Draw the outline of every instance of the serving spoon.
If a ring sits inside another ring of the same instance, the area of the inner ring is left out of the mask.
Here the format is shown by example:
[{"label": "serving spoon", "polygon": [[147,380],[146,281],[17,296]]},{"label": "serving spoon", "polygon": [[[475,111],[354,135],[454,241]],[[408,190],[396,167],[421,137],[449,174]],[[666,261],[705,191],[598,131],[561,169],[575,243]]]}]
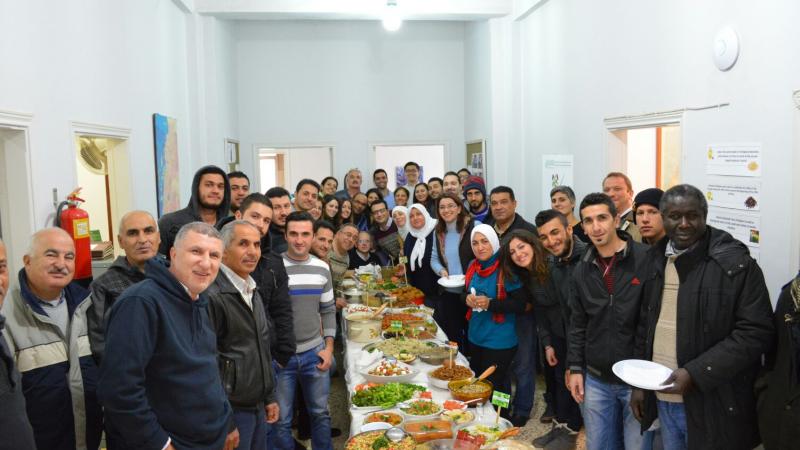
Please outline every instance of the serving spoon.
[{"label": "serving spoon", "polygon": [[485,371],[481,373],[479,377],[474,379],[465,385],[465,386],[474,384],[485,379],[495,372],[495,371],[497,367],[496,365],[491,365],[493,366],[488,367]]}]

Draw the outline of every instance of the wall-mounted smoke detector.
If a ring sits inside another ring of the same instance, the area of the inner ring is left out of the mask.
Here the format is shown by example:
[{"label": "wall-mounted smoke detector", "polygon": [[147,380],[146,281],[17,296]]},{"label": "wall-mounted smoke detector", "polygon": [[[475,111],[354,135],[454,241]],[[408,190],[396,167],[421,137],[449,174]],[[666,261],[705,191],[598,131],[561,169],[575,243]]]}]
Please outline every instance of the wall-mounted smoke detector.
[{"label": "wall-mounted smoke detector", "polygon": [[727,26],[718,31],[714,39],[713,49],[714,55],[714,62],[717,68],[721,71],[726,71],[732,68],[735,64],[738,58],[740,48],[739,37],[731,26]]}]

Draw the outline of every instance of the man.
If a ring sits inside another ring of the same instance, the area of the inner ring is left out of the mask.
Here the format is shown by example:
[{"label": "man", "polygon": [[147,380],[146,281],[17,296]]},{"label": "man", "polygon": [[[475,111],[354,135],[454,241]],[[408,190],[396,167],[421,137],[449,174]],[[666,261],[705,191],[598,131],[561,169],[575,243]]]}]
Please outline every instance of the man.
[{"label": "man", "polygon": [[292,212],[292,206],[290,198],[290,193],[285,189],[281,187],[273,187],[265,193],[272,206],[273,213],[271,221],[272,233],[269,233],[270,243],[270,249],[279,254],[285,251],[288,246],[284,236],[286,216]]},{"label": "man", "polygon": [[312,243],[311,253],[328,264],[330,264],[328,256],[334,240],[335,229],[331,223],[325,220],[319,220],[314,223],[314,239]]},{"label": "man", "polygon": [[406,180],[406,184],[403,186],[408,190],[412,197],[415,191],[416,184],[420,182],[420,168],[419,164],[413,161],[408,161],[404,166],[404,172]]},{"label": "man", "polygon": [[281,449],[294,449],[294,441],[291,434],[291,424],[296,385],[300,383],[312,424],[312,448],[332,450],[330,416],[327,406],[330,387],[329,371],[333,363],[333,344],[336,331],[335,306],[331,276],[327,264],[310,254],[313,237],[313,220],[309,214],[295,211],[286,218],[286,238],[289,245],[287,251],[282,254],[289,278],[289,293],[291,298],[294,322],[294,334],[297,351],[285,367],[277,369],[280,417],[275,430],[275,447]]},{"label": "man", "polygon": [[463,189],[464,197],[469,206],[469,212],[475,219],[485,224],[488,214],[489,216],[489,207],[486,200],[486,190],[484,181],[481,177],[471,176],[463,183]]},{"label": "man", "polygon": [[388,189],[388,174],[384,169],[380,168],[373,171],[373,182],[374,186],[378,189],[382,197],[387,203],[389,210],[393,209],[395,205],[394,197],[392,191]]},{"label": "man", "polygon": [[637,194],[634,200],[634,221],[639,231],[642,238],[642,242],[648,245],[654,245],[660,241],[666,234],[664,228],[659,206],[663,193],[662,189],[654,188],[650,188],[642,191]]},{"label": "man", "polygon": [[397,226],[393,223],[387,203],[383,200],[376,200],[370,207],[373,225],[369,232],[372,236],[374,243],[390,257],[395,261],[399,258],[402,247],[402,241],[398,232]]},{"label": "man", "polygon": [[25,396],[28,420],[32,426],[37,448],[50,450],[95,449],[99,447],[102,431],[102,412],[96,396],[97,369],[90,351],[86,319],[91,303],[89,292],[73,281],[75,269],[75,248],[71,235],[59,228],[47,228],[34,233],[30,246],[23,258],[24,266],[19,273],[18,287],[11,292],[11,298],[3,304],[3,314],[6,318],[5,338],[10,352],[17,363]]},{"label": "man", "polygon": [[461,184],[464,184],[469,177],[472,176],[471,172],[466,168],[461,168],[457,173]]},{"label": "man", "polygon": [[218,275],[207,291],[209,299],[209,317],[216,333],[219,369],[222,382],[233,410],[233,418],[239,433],[239,448],[247,450],[267,450],[267,424],[277,422],[279,411],[275,391],[275,378],[270,351],[269,325],[263,304],[256,288],[256,282],[250,275],[256,268],[261,255],[260,242],[260,232],[257,227],[246,221],[237,220],[224,226],[221,232],[224,250]]},{"label": "man", "polygon": [[619,228],[631,235],[636,242],[641,242],[641,236],[635,223],[633,209],[633,193],[632,184],[628,176],[620,172],[611,172],[604,178],[602,186],[603,192],[611,198],[619,214],[620,221]]},{"label": "man", "polygon": [[249,179],[246,174],[240,171],[235,171],[227,174],[231,190],[231,202],[230,209],[232,215],[240,208],[242,200],[250,194],[250,184]]},{"label": "man", "polygon": [[328,260],[333,278],[336,283],[341,281],[350,264],[349,257],[349,252],[355,245],[358,238],[359,230],[354,224],[348,223],[344,223],[339,228],[336,233],[330,250],[328,254]]},{"label": "man", "polygon": [[117,257],[113,264],[101,275],[90,284],[92,308],[87,311],[90,342],[93,356],[99,366],[104,353],[105,335],[105,324],[111,307],[124,290],[132,285],[145,279],[144,272],[144,266],[146,261],[156,256],[160,241],[160,236],[155,219],[146,211],[132,211],[124,215],[120,221],[117,240],[126,255]]},{"label": "man", "polygon": [[558,308],[549,309],[536,315],[539,340],[545,351],[545,372],[550,371],[553,379],[552,392],[553,426],[549,432],[533,441],[535,446],[542,448],[549,444],[550,448],[575,449],[577,434],[583,423],[580,409],[566,386],[567,326],[569,322],[569,310],[567,302],[571,295],[571,276],[576,265],[585,253],[587,245],[573,234],[573,229],[564,215],[556,210],[542,210],[536,215],[535,222],[542,245],[548,252],[548,271],[550,275],[550,282],[547,287],[547,293],[550,301],[556,304]]},{"label": "man", "polygon": [[195,173],[192,185],[192,194],[188,206],[183,209],[163,215],[158,222],[158,226],[161,236],[161,243],[158,250],[159,253],[168,257],[176,235],[179,229],[185,224],[195,221],[201,221],[213,226],[221,219],[229,215],[229,208],[231,195],[229,181],[225,172],[217,166],[209,165],[201,168]]},{"label": "man", "polygon": [[362,178],[362,174],[358,168],[352,168],[346,173],[344,181],[345,188],[333,194],[338,198],[343,199],[352,199],[357,194],[361,192]]},{"label": "man", "polygon": [[[0,450],[36,450],[36,446],[33,431],[27,417],[25,399],[22,390],[21,378],[14,360],[14,356],[8,347],[4,338],[5,317],[0,313],[0,405],[4,405],[0,411],[0,434],[4,437],[0,442]],[[5,244],[0,239],[0,309],[1,311],[4,299],[8,291],[9,283],[8,264]]]},{"label": "man", "polygon": [[370,213],[368,209],[368,197],[363,193],[358,193],[352,197],[352,211],[353,221],[360,231],[368,231],[369,227],[369,217]]},{"label": "man", "polygon": [[454,195],[461,199],[462,196],[462,184],[459,177],[457,173],[452,171],[445,172],[443,179],[443,191]]},{"label": "man", "polygon": [[314,208],[318,199],[320,187],[316,181],[309,179],[303,179],[298,182],[296,187],[294,203],[294,211],[303,211],[308,212]]},{"label": "man", "polygon": [[490,193],[490,214],[486,223],[493,227],[501,240],[508,232],[517,229],[524,229],[538,236],[538,234],[535,226],[522,218],[522,216],[516,213],[517,203],[513,189],[507,186],[496,186]]},{"label": "man", "polygon": [[568,335],[567,365],[570,372],[568,379],[569,389],[576,402],[584,404],[583,413],[588,450],[623,447],[628,450],[648,448],[652,437],[648,432],[644,437],[640,432],[639,425],[628,406],[632,389],[613,374],[612,367],[616,362],[634,358],[634,338],[640,313],[642,284],[646,277],[646,246],[632,240],[628,234],[618,229],[619,217],[611,197],[601,193],[591,193],[582,200],[579,210],[583,226],[592,243],[573,270]]},{"label": "man", "polygon": [[437,200],[442,195],[443,191],[443,180],[437,177],[429,178],[428,184],[429,188],[429,194],[432,199]]},{"label": "man", "polygon": [[752,449],[760,443],[757,421],[754,382],[761,366],[762,355],[771,347],[773,338],[772,309],[762,272],[745,245],[726,232],[706,225],[708,206],[703,192],[691,185],[681,184],[664,192],[660,205],[667,237],[651,248],[648,254],[652,262],[654,275],[645,280],[645,300],[636,340],[637,357],[658,362],[674,371],[662,384],[671,386],[653,393],[637,390],[631,401],[631,407],[645,430],[655,418],[659,417],[664,448],[713,449]]},{"label": "man", "polygon": [[[288,292],[288,276],[284,267],[282,257],[269,249],[264,249],[262,244],[261,256],[258,260],[256,269],[250,274],[256,282],[259,295],[266,309],[270,335],[271,355],[279,365],[285,366],[290,358],[295,354],[295,345],[293,335],[293,323],[290,300]],[[265,195],[258,193],[253,193],[244,200],[240,209],[235,215],[235,220],[244,220],[255,226],[259,231],[262,241],[268,235],[273,213],[271,202]]]},{"label": "man", "polygon": [[204,292],[217,276],[223,249],[220,234],[213,226],[200,222],[192,222],[180,228],[171,251],[169,268],[155,258],[146,261],[145,280],[127,289],[111,308],[107,322],[106,351],[100,370],[98,391],[107,419],[129,449],[146,449],[209,448],[231,450],[239,444],[238,433],[233,422],[231,408],[221,382],[218,368],[216,335],[208,314],[208,297]]}]

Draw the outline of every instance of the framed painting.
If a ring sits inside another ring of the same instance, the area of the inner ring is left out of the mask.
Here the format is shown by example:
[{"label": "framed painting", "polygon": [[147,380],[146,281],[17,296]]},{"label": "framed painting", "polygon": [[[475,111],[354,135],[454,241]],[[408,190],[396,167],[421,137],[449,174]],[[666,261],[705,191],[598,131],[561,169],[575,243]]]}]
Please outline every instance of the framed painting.
[{"label": "framed painting", "polygon": [[176,119],[156,113],[153,117],[155,164],[155,170],[157,189],[157,198],[158,218],[165,213],[174,211],[180,208],[179,189],[179,163],[178,156],[177,123]]}]

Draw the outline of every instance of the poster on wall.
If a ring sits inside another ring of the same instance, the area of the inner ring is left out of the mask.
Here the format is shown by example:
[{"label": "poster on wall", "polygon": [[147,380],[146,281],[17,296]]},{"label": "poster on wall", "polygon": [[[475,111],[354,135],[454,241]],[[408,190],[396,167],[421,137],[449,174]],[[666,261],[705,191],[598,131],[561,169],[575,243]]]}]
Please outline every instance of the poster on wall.
[{"label": "poster on wall", "polygon": [[729,177],[713,176],[708,178],[707,185],[705,193],[710,207],[720,207],[750,211],[760,211],[761,187],[761,180],[745,177]]},{"label": "poster on wall", "polygon": [[724,208],[710,207],[708,213],[707,224],[719,229],[726,231],[743,243],[751,247],[760,247],[760,214],[743,212],[738,210],[733,210]]},{"label": "poster on wall", "polygon": [[549,194],[552,188],[562,185],[573,186],[574,182],[573,173],[573,162],[574,156],[570,154],[551,154],[542,156],[542,209],[550,208],[551,203]]},{"label": "poster on wall", "polygon": [[729,144],[712,144],[707,147],[707,158],[706,171],[708,175],[740,176],[749,177],[760,177],[762,164],[762,149],[760,143],[733,143]]},{"label": "poster on wall", "polygon": [[180,208],[179,169],[176,119],[155,113],[153,117],[155,164],[157,191],[158,218],[165,213],[174,211]]},{"label": "poster on wall", "polygon": [[475,142],[467,143],[466,148],[466,160],[467,168],[471,174],[483,178],[486,182],[486,160],[485,141],[481,140]]}]

